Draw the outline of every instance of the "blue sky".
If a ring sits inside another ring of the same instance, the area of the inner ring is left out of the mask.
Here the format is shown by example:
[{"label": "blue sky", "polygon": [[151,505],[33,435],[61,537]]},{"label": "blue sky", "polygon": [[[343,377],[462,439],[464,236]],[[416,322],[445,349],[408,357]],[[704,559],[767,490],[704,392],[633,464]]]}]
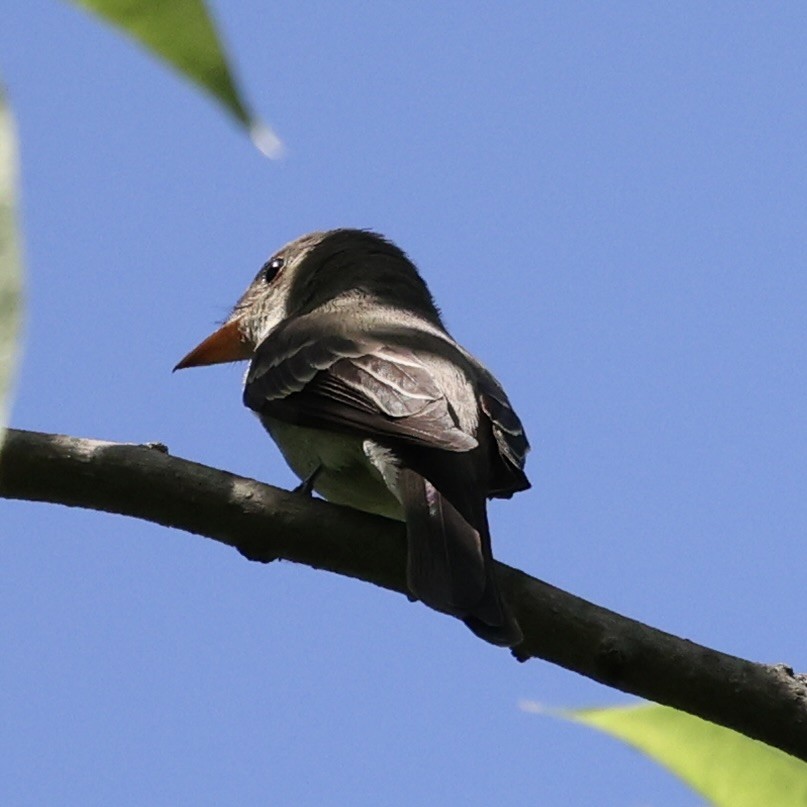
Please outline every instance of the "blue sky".
[{"label": "blue sky", "polygon": [[[527,465],[534,489],[490,508],[497,557],[601,605],[726,652],[807,670],[803,620],[807,461],[807,272],[807,80],[807,12],[800,3],[514,3],[503,9],[480,3],[214,3],[245,94],[283,136],[289,153],[282,162],[267,162],[212,104],[116,34],[65,4],[32,0],[6,6],[0,28],[0,71],[18,118],[22,151],[22,219],[29,276],[25,348],[12,420],[17,427],[121,441],[163,441],[172,453],[287,487],[295,481],[255,419],[241,406],[239,366],[170,374],[173,364],[223,317],[262,262],[277,246],[308,230],[337,226],[373,227],[405,247],[427,278],[454,335],[485,361],[503,381],[535,447]],[[630,698],[540,661],[519,665],[454,622],[385,591],[290,564],[254,565],[214,542],[120,517],[2,500],[0,511],[0,792],[5,805],[436,804],[691,806],[697,798],[634,752],[582,728],[519,712],[521,698],[561,707],[627,703]]]}]

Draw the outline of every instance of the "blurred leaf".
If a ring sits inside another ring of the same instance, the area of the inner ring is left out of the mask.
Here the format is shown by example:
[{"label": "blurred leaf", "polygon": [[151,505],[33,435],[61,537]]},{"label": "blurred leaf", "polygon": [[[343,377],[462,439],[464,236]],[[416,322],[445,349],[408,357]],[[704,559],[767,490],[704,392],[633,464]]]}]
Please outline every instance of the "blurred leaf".
[{"label": "blurred leaf", "polygon": [[255,119],[242,99],[228,64],[224,49],[218,38],[215,26],[203,0],[79,0],[69,0],[74,4],[100,16],[121,29],[142,45],[169,63],[183,75],[211,94],[242,124],[248,129],[255,143],[267,156],[278,157],[282,150],[282,143],[269,127]]},{"label": "blurred leaf", "polygon": [[807,807],[807,764],[781,751],[736,732],[674,709],[654,704],[599,709],[551,711],[528,701],[521,706],[527,711],[549,714],[599,729],[627,743],[666,767],[712,803],[721,807],[760,807],[766,805],[781,807]]},{"label": "blurred leaf", "polygon": [[16,362],[17,343],[21,305],[21,265],[17,233],[16,212],[17,151],[14,122],[6,103],[4,94],[0,87],[0,443],[1,447],[10,407],[10,390]]}]

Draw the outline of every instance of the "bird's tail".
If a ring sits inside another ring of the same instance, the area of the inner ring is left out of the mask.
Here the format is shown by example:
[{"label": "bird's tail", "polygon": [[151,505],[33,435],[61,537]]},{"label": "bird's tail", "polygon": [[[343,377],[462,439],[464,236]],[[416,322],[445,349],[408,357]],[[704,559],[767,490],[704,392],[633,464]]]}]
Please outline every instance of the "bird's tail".
[{"label": "bird's tail", "polygon": [[484,499],[474,509],[474,525],[425,478],[411,469],[402,468],[398,479],[399,491],[406,518],[408,542],[408,585],[413,595],[434,609],[461,618],[474,633],[487,641],[500,646],[514,646],[522,640],[522,634],[514,617],[503,601],[496,582]]}]

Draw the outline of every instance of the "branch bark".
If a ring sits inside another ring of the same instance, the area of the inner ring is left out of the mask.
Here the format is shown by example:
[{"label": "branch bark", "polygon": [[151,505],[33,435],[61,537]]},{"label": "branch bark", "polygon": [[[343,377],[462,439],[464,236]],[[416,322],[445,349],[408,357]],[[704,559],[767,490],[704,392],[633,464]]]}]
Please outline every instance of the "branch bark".
[{"label": "branch bark", "polygon": [[[366,581],[405,594],[405,533],[400,523],[308,498],[166,454],[164,447],[114,443],[9,429],[0,459],[0,496],[89,508],[138,518],[205,536],[240,549],[251,557],[280,558]],[[500,585],[524,632],[524,642],[512,652],[520,660],[542,658],[610,686],[679,709],[736,730],[807,761],[807,679],[783,665],[763,665],[718,652],[634,621],[560,590],[511,567],[499,564]]]}]

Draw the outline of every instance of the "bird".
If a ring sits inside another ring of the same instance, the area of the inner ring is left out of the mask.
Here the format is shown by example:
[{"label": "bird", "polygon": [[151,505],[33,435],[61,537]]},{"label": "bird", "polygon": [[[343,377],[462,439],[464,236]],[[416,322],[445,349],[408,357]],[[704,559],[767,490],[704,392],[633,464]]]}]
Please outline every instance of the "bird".
[{"label": "bird", "polygon": [[513,647],[522,641],[522,632],[497,583],[486,506],[489,497],[507,498],[531,487],[523,468],[530,446],[523,427],[499,381],[448,333],[437,305],[414,263],[396,244],[372,230],[345,228],[307,233],[279,249],[263,265],[222,326],[193,349],[173,369],[249,360],[243,388],[243,404],[255,413],[308,494],[314,491],[331,502],[405,522],[407,538],[407,587],[412,598],[463,621],[478,637],[495,645]]}]

